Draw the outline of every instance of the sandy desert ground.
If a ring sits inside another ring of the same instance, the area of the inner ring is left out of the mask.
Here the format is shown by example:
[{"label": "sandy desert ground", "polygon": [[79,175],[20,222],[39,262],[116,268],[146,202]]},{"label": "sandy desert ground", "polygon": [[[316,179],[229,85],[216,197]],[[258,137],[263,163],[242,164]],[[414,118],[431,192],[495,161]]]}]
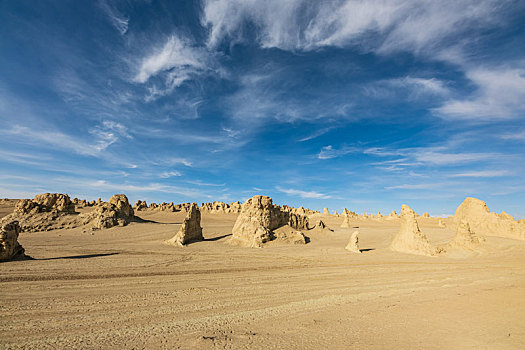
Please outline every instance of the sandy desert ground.
[{"label": "sandy desert ground", "polygon": [[[202,223],[205,241],[178,248],[163,243],[176,233],[185,214],[150,211],[136,213],[146,222],[92,232],[84,228],[20,234],[19,241],[34,260],[13,261],[0,263],[0,325],[2,329],[0,348],[157,348],[180,349],[196,348],[309,349],[346,348],[397,349],[524,349],[525,343],[525,242],[501,238],[487,237],[486,251],[479,253],[452,252],[444,256],[428,257],[391,252],[388,247],[399,228],[398,220],[387,221],[354,219],[354,226],[359,228],[362,254],[351,254],[343,249],[355,228],[339,228],[343,217],[321,215],[334,232],[315,230],[304,232],[311,239],[307,245],[289,245],[269,244],[261,249],[237,247],[227,243],[237,214],[203,214]],[[454,236],[454,230],[439,227],[435,218],[419,218],[419,224],[432,243],[444,243]],[[13,209],[2,208],[2,216]]]}]

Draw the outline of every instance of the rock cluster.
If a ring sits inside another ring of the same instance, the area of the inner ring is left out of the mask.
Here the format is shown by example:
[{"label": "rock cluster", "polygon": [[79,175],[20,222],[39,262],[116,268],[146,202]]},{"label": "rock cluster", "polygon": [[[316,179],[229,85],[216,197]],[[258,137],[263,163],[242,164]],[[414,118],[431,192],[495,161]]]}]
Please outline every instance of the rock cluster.
[{"label": "rock cluster", "polygon": [[180,246],[183,246],[189,243],[197,241],[201,241],[204,239],[202,234],[201,219],[201,214],[199,209],[196,203],[193,203],[188,212],[179,230],[175,236],[166,242],[169,244]]},{"label": "rock cluster", "polygon": [[223,202],[217,201],[210,203],[202,203],[201,207],[201,211],[214,214],[219,213],[239,213],[241,210],[241,206],[240,202],[233,202],[229,205]]},{"label": "rock cluster", "polygon": [[241,212],[236,221],[232,231],[232,243],[249,247],[261,247],[266,243],[274,239],[278,238],[273,231],[283,226],[288,225],[296,230],[308,229],[308,217],[285,210],[278,206],[274,205],[270,197],[258,195],[251,198],[245,202],[242,206]]},{"label": "rock cluster", "polygon": [[117,194],[112,196],[108,202],[102,202],[95,207],[93,211],[84,217],[84,223],[88,223],[92,225],[93,228],[97,229],[110,228],[116,226],[124,226],[130,223],[134,217],[134,212],[128,201],[127,197],[123,194]]},{"label": "rock cluster", "polygon": [[487,236],[494,236],[521,240],[525,240],[525,223],[515,221],[513,217],[506,213],[498,214],[490,211],[485,202],[475,198],[468,197],[464,201],[457,209],[454,216],[454,220],[457,226],[464,220],[468,222],[472,230],[479,234]]},{"label": "rock cluster", "polygon": [[0,226],[0,261],[4,261],[11,260],[18,257],[24,256],[24,248],[19,244],[18,239],[21,229],[17,221],[11,221]]},{"label": "rock cluster", "polygon": [[67,194],[53,193],[44,193],[36,196],[32,199],[22,199],[17,202],[12,213],[3,218],[2,222],[18,221],[22,232],[32,232],[50,230],[60,228],[71,228],[79,226],[77,222],[77,216],[74,210],[75,207]]},{"label": "rock cluster", "polygon": [[406,253],[430,256],[437,254],[436,247],[432,247],[427,238],[420,230],[416,218],[416,213],[411,208],[406,205],[402,205],[400,217],[401,217],[401,227],[399,233],[394,238],[391,244],[390,248],[394,251]]},{"label": "rock cluster", "polygon": [[25,199],[19,200],[15,207],[14,213],[21,214],[33,214],[46,212],[67,213],[73,213],[75,209],[74,205],[67,194],[53,193],[43,193],[35,196],[33,200]]},{"label": "rock cluster", "polygon": [[148,206],[146,201],[139,200],[138,199],[133,207],[133,209],[136,211],[143,211],[148,209]]}]

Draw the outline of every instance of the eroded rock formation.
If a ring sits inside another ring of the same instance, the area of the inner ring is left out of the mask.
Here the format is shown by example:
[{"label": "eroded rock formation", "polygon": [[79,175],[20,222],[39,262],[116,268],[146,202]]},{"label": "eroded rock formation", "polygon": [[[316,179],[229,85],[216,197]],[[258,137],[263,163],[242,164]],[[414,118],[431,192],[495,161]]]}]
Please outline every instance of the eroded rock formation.
[{"label": "eroded rock formation", "polygon": [[179,230],[175,236],[166,242],[169,244],[180,246],[183,246],[189,243],[197,241],[201,241],[204,239],[202,234],[201,219],[201,214],[199,209],[196,203],[193,203],[188,212]]},{"label": "eroded rock formation", "polygon": [[406,205],[402,205],[400,217],[401,219],[401,227],[399,233],[394,238],[391,244],[390,248],[394,251],[406,253],[430,256],[437,254],[436,247],[432,247],[427,238],[420,230],[416,218],[416,213],[411,208]]},{"label": "eroded rock formation", "polygon": [[462,220],[457,226],[456,234],[452,241],[448,245],[455,248],[470,250],[477,250],[481,246],[485,239],[477,236],[474,232],[472,232],[469,224],[466,220]]},{"label": "eroded rock formation", "polygon": [[24,256],[24,248],[19,244],[18,239],[21,229],[17,221],[10,221],[0,226],[0,261],[5,261],[14,259],[18,257]]},{"label": "eroded rock formation", "polygon": [[475,198],[468,197],[464,201],[457,209],[454,216],[455,225],[459,225],[463,219],[468,222],[472,230],[478,234],[489,236],[494,236],[521,240],[525,240],[525,224],[515,221],[514,218],[506,213],[498,214],[490,211],[485,202]]},{"label": "eroded rock formation", "polygon": [[108,202],[102,202],[96,205],[93,211],[84,217],[84,223],[89,224],[94,228],[99,229],[110,228],[116,226],[124,226],[130,223],[134,217],[134,212],[128,201],[127,197],[123,194],[117,194],[112,196]]},{"label": "eroded rock formation", "polygon": [[232,243],[249,247],[262,247],[264,243],[280,237],[275,236],[273,231],[278,228],[287,225],[297,230],[308,229],[308,217],[284,210],[278,206],[274,205],[270,197],[258,195],[251,198],[245,202],[242,206],[241,212],[235,223],[232,232]]},{"label": "eroded rock formation", "polygon": [[347,250],[354,253],[361,253],[359,246],[359,241],[358,234],[359,236],[359,231],[354,231],[350,238],[350,239],[346,247],[344,248]]}]

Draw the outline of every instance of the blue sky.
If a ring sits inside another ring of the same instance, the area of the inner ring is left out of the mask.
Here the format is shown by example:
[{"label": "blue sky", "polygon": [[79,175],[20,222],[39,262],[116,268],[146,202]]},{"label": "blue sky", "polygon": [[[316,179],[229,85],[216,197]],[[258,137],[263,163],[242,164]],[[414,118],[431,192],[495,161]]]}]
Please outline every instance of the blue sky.
[{"label": "blue sky", "polygon": [[433,215],[451,215],[466,195],[481,198],[495,211],[503,210],[525,219],[525,5],[523,1],[338,0],[322,2],[293,0],[145,1],[11,1],[0,1],[0,197],[29,197],[42,192],[63,192],[90,199],[123,192],[132,200],[179,202],[242,201],[256,194],[271,195],[276,203],[314,208],[349,209],[361,212],[391,212],[405,202],[419,212],[428,211]]}]

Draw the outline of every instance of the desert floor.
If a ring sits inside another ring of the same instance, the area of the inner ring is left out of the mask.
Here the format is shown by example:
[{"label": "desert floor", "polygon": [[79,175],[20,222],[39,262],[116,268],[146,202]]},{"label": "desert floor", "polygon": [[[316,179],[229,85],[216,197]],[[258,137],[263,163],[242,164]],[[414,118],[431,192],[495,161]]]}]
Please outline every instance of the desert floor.
[{"label": "desert floor", "polygon": [[[398,221],[354,220],[359,229],[362,254],[348,253],[344,248],[353,230],[338,228],[343,218],[323,215],[325,221],[335,232],[313,230],[304,232],[311,240],[309,244],[289,246],[270,244],[261,250],[228,245],[229,235],[236,218],[235,214],[203,214],[202,224],[206,240],[179,249],[162,243],[176,234],[184,213],[146,212],[136,213],[148,222],[93,232],[81,228],[22,234],[19,240],[33,260],[0,263],[0,348],[253,348],[258,349],[283,348],[331,349],[335,348],[428,349],[525,349],[525,242],[489,237],[483,253],[452,252],[446,256],[428,257],[389,252],[388,246],[399,225]],[[451,229],[438,227],[436,219],[419,219],[420,226],[434,244],[444,243],[455,234]]]}]

